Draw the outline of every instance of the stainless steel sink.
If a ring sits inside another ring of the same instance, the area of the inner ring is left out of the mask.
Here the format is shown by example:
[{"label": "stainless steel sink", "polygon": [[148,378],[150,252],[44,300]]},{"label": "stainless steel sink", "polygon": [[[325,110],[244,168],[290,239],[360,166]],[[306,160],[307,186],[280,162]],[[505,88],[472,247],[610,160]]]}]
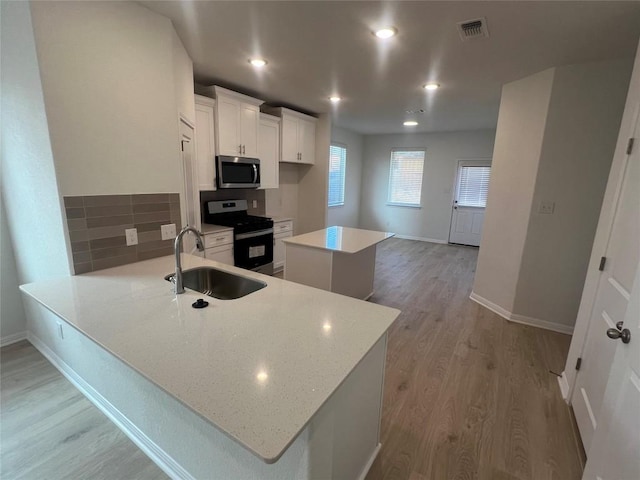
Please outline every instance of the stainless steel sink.
[{"label": "stainless steel sink", "polygon": [[[182,272],[184,287],[191,289],[212,297],[224,300],[228,300],[240,298],[266,287],[266,283],[249,278],[229,273],[224,271],[209,267],[199,267]],[[172,281],[175,273],[166,276],[164,280]]]}]

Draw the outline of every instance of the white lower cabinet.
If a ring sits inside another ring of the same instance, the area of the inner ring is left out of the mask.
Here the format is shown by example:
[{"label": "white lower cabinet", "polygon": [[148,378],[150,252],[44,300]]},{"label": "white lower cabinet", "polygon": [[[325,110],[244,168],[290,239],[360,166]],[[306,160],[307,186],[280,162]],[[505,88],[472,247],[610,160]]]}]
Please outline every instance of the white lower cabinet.
[{"label": "white lower cabinet", "polygon": [[292,220],[286,220],[282,221],[278,221],[274,222],[274,244],[273,263],[274,273],[283,270],[285,265],[285,246],[283,240],[285,238],[293,236],[293,224]]},{"label": "white lower cabinet", "polygon": [[205,257],[207,259],[216,261],[230,265],[234,265],[233,234],[233,230],[227,230],[225,231],[215,232],[209,233],[204,235]]}]

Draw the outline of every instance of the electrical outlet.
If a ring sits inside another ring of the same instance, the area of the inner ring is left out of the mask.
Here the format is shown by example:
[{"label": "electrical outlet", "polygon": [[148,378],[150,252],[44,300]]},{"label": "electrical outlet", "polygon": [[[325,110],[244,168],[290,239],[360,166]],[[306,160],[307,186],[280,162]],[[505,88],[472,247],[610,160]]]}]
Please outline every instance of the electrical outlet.
[{"label": "electrical outlet", "polygon": [[549,201],[541,201],[539,207],[538,213],[541,214],[553,214],[555,209],[555,202]]},{"label": "electrical outlet", "polygon": [[64,339],[64,335],[62,322],[58,321],[57,322],[58,334],[60,338],[60,339]]},{"label": "electrical outlet", "polygon": [[138,244],[138,240],[137,229],[135,228],[131,228],[129,229],[125,229],[126,243],[127,246],[137,245]]},{"label": "electrical outlet", "polygon": [[258,202],[257,200],[253,200],[252,203],[253,208],[257,208],[258,206]]},{"label": "electrical outlet", "polygon": [[176,228],[175,224],[167,224],[161,226],[161,236],[162,240],[170,240],[175,238],[176,236]]}]

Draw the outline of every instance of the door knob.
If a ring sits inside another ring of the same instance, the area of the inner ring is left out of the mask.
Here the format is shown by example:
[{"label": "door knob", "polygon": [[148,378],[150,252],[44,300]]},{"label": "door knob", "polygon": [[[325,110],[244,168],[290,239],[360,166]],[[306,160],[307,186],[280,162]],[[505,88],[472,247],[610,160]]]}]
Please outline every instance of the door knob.
[{"label": "door knob", "polygon": [[624,329],[620,330],[615,328],[609,328],[606,333],[609,338],[614,339],[621,339],[624,344],[630,343],[631,333],[629,329]]}]

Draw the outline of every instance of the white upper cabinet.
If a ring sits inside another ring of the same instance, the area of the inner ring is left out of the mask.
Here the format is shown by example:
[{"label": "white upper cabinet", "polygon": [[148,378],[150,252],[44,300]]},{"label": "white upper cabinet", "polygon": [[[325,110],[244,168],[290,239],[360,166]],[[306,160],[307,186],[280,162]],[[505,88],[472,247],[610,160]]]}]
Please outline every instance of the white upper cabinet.
[{"label": "white upper cabinet", "polygon": [[312,164],[315,164],[315,140],[316,118],[288,109],[281,107],[276,108],[265,108],[264,110],[268,112],[281,117],[281,153],[280,162]]},{"label": "white upper cabinet", "polygon": [[207,97],[195,95],[195,108],[196,118],[195,135],[197,184],[199,190],[215,190],[215,152],[214,113],[215,101]]},{"label": "white upper cabinet", "polygon": [[258,145],[258,157],[260,160],[261,189],[275,188],[279,188],[279,166],[280,144],[280,123],[279,118],[262,113],[260,115]]},{"label": "white upper cabinet", "polygon": [[315,163],[315,134],[316,126],[315,119],[312,121],[300,119],[298,123],[298,142],[300,153],[300,163],[313,164]]},{"label": "white upper cabinet", "polygon": [[208,88],[216,97],[215,119],[217,151],[218,155],[257,157],[258,151],[259,107],[263,101],[219,87],[213,86]]}]

